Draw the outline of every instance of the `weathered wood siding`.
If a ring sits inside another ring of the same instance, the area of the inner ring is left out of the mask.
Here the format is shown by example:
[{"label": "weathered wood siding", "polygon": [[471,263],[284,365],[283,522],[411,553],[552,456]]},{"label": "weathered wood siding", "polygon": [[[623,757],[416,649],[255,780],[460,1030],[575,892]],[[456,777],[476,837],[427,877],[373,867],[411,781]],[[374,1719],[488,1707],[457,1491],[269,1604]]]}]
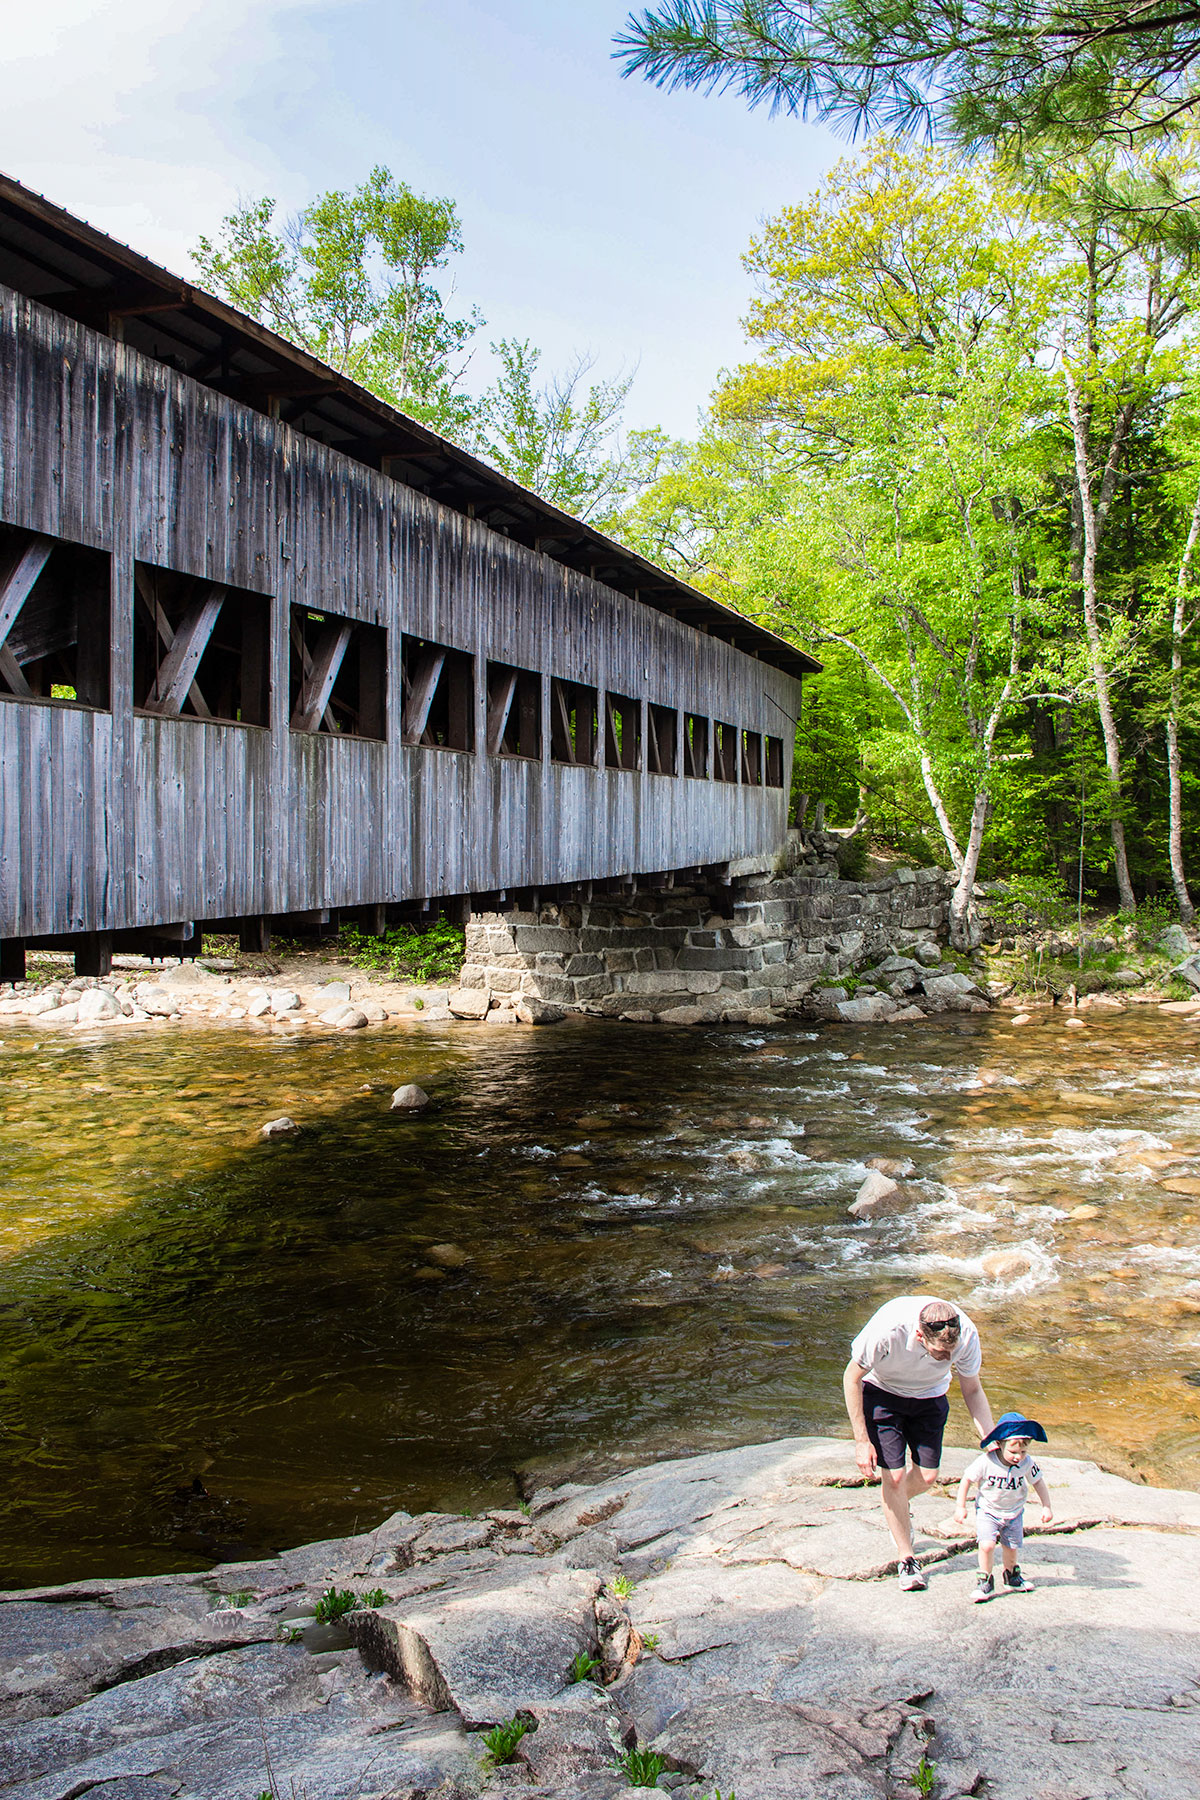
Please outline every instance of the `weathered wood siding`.
[{"label": "weathered wood siding", "polygon": [[[667,870],[770,851],[783,836],[798,680],[576,572],[50,310],[0,287],[0,521],[102,549],[112,554],[112,707],[101,712],[63,701],[0,700],[0,938],[410,900]],[[272,596],[270,729],[136,714],[133,704],[132,632],[134,559]],[[782,737],[785,747],[782,789],[564,765],[550,761],[549,680],[554,675]],[[288,720],[288,609],[294,602],[387,628],[387,737],[382,741],[292,732]],[[401,635],[408,631],[475,656],[475,752],[470,754],[400,744]],[[538,671],[543,678],[543,756],[539,762],[486,754],[486,659]]]}]

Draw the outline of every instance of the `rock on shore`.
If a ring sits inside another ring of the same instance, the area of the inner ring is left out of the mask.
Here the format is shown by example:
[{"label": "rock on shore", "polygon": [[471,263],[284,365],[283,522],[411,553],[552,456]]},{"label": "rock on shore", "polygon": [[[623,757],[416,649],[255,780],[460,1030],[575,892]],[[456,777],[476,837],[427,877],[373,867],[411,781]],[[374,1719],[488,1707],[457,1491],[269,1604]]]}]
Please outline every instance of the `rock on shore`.
[{"label": "rock on shore", "polygon": [[[915,1503],[929,1591],[901,1595],[875,1489],[859,1485],[847,1443],[803,1437],[650,1466],[589,1487],[568,1485],[533,1495],[528,1508],[469,1517],[396,1514],[373,1532],[196,1574],[0,1595],[0,1793],[4,1800],[67,1800],[100,1788],[110,1800],[252,1800],[260,1791],[312,1800],[469,1800],[609,1800],[632,1791],[615,1758],[634,1742],[664,1759],[660,1786],[691,1796],[737,1793],[738,1800],[881,1800],[904,1793],[923,1753],[935,1764],[937,1800],[970,1794],[1005,1800],[1196,1800],[1200,1762],[1200,1497],[1133,1485],[1082,1461],[1043,1458],[1060,1524],[1028,1540],[1022,1563],[1037,1589],[971,1606],[972,1544],[953,1523],[950,1487]],[[348,1614],[352,1647],[329,1647],[287,1625],[331,1586],[383,1601]],[[485,1769],[481,1730],[521,1713],[531,1724],[510,1765]],[[582,1651],[597,1660],[597,1681],[569,1682],[570,1663]],[[970,1452],[947,1451],[942,1477],[955,1481]]]}]

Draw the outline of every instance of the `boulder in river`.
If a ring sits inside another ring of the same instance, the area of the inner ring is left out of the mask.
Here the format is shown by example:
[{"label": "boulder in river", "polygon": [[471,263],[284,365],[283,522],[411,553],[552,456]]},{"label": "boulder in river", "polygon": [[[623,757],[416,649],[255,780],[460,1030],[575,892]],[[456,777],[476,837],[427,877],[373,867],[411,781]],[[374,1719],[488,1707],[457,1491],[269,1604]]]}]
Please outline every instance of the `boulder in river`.
[{"label": "boulder in river", "polygon": [[300,995],[293,990],[273,990],[268,995],[269,1007],[273,1014],[280,1015],[299,1009],[301,1002]]},{"label": "boulder in river", "polygon": [[484,1019],[490,1007],[490,993],[488,989],[459,988],[450,991],[447,998],[449,1010],[453,1016],[464,1019]]},{"label": "boulder in river", "polygon": [[301,1128],[293,1119],[286,1115],[282,1115],[265,1123],[260,1129],[259,1137],[269,1140],[294,1136],[300,1132]]},{"label": "boulder in river", "polygon": [[417,1084],[410,1083],[399,1086],[392,1094],[391,1110],[422,1111],[428,1108],[431,1103],[429,1095]]},{"label": "boulder in river", "polygon": [[460,1268],[469,1263],[470,1259],[466,1252],[457,1244],[448,1242],[429,1246],[426,1252],[429,1261],[445,1268]]},{"label": "boulder in river", "polygon": [[848,1210],[851,1215],[859,1218],[870,1217],[893,1209],[896,1202],[895,1198],[900,1192],[900,1183],[877,1170],[872,1170],[864,1180]]},{"label": "boulder in river", "polygon": [[122,1009],[119,1001],[105,989],[97,987],[85,991],[78,1003],[78,1018],[80,1023],[91,1023],[104,1022],[122,1016]]},{"label": "boulder in river", "polygon": [[983,1257],[981,1265],[984,1274],[992,1281],[1008,1281],[1022,1278],[1030,1272],[1033,1266],[1032,1258],[1025,1252],[1016,1249],[993,1252]]}]

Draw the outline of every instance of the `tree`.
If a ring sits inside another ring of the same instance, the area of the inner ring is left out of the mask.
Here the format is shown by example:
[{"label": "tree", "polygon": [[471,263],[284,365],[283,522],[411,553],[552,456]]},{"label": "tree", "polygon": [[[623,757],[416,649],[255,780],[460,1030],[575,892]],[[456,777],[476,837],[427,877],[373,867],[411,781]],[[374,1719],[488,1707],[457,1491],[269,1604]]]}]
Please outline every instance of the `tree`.
[{"label": "tree", "polygon": [[539,386],[536,379],[541,353],[526,340],[503,339],[491,346],[501,365],[500,376],[479,402],[474,431],[474,448],[500,472],[580,519],[598,522],[612,513],[626,492],[631,470],[619,433],[624,404],[634,373],[584,386],[593,365],[590,359],[578,354],[567,370]]},{"label": "tree", "polygon": [[1159,0],[896,0],[665,0],[657,8],[630,15],[615,44],[626,75],[641,73],[662,87],[737,91],[750,102],[860,130],[882,129],[944,136],[971,151],[990,144],[1086,149],[1103,140],[1122,145],[1195,116],[1200,95],[1195,76],[1200,57],[1200,7]]},{"label": "tree", "polygon": [[203,281],[239,308],[410,415],[452,435],[469,431],[473,408],[461,386],[472,339],[482,321],[477,313],[455,320],[434,278],[462,248],[461,228],[453,201],[424,198],[379,166],[357,190],[325,192],[277,232],[274,226],[275,201],[266,197],[228,214],[216,242],[202,236],[192,254]]}]

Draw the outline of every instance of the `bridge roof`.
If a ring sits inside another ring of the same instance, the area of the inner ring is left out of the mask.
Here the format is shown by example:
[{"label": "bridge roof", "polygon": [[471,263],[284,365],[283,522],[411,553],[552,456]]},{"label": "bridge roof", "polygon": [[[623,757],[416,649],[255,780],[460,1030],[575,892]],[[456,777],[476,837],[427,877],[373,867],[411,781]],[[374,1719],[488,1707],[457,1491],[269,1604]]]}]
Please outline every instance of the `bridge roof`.
[{"label": "bridge roof", "polygon": [[0,173],[0,282],[101,332],[117,335],[134,348],[245,405],[280,418],[297,431],[389,475],[496,530],[792,675],[818,671],[822,665],[797,648],[538,497],[233,307],[166,270]]}]

